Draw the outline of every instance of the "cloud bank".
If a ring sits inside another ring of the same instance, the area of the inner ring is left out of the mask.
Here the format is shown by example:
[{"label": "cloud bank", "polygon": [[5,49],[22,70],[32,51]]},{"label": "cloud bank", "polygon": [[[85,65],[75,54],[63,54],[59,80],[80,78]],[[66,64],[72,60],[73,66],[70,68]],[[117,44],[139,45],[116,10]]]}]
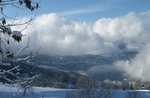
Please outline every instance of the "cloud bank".
[{"label": "cloud bank", "polygon": [[[125,44],[128,49],[140,49],[141,45],[138,44],[142,44],[148,42],[142,40],[148,40],[149,33],[148,35],[147,31],[145,32],[144,24],[140,17],[135,13],[128,13],[127,15],[119,17],[113,18],[104,18],[100,19],[93,23],[79,22],[75,22],[69,21],[62,17],[54,13],[50,13],[52,14],[46,14],[38,17],[33,21],[32,25],[27,28],[23,33],[31,37],[31,47],[36,48],[42,47],[41,48],[41,53],[45,54],[54,55],[73,55],[94,54],[109,54],[113,53],[118,52],[118,47],[116,43],[116,42],[120,42]],[[144,38],[147,37],[146,39]]]},{"label": "cloud bank", "polygon": [[[39,17],[36,19],[35,20],[29,28],[24,31],[25,34],[30,36],[31,38],[31,47],[36,48],[41,47],[42,49],[41,53],[45,54],[54,55],[74,55],[93,54],[101,54],[107,52],[105,51],[109,52],[113,48],[111,44],[104,43],[104,39],[98,34],[93,32],[93,27],[91,24],[83,23],[76,23],[69,21],[68,21],[61,17],[56,14],[48,14]],[[104,47],[105,49],[105,50],[103,49]]]},{"label": "cloud bank", "polygon": [[[150,65],[149,57],[150,49],[150,44],[149,46],[150,38],[149,40],[150,36],[149,30],[150,32],[150,26],[149,17],[150,15],[148,10],[147,12],[139,13],[130,12],[127,14],[123,16],[111,18],[102,18],[92,23],[80,22],[75,22],[67,20],[65,18],[58,15],[54,13],[46,14],[38,17],[33,21],[31,26],[28,27],[23,33],[31,37],[30,44],[31,48],[35,50],[41,47],[40,53],[42,54],[53,55],[75,55],[98,54],[102,54],[100,55],[106,54],[110,55],[119,53],[123,51],[123,49],[130,50],[135,50],[139,52],[139,53],[134,59],[126,61],[120,61],[115,63],[118,69],[133,77],[139,78],[143,80],[150,80],[149,75],[148,77],[148,72],[150,69],[149,65]],[[26,40],[26,38],[24,38],[24,43]]]}]

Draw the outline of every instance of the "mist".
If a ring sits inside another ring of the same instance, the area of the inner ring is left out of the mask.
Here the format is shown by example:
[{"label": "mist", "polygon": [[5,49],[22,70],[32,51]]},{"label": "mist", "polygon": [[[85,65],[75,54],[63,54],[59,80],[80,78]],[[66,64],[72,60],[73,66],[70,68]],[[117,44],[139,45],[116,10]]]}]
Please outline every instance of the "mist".
[{"label": "mist", "polygon": [[124,76],[125,75],[126,76],[130,76],[129,78],[142,80],[143,81],[150,81],[149,71],[150,69],[150,44],[148,44],[148,45],[144,47],[145,48],[138,53],[136,57],[130,60],[120,61],[116,62],[115,64],[117,68],[123,72],[125,72]]}]

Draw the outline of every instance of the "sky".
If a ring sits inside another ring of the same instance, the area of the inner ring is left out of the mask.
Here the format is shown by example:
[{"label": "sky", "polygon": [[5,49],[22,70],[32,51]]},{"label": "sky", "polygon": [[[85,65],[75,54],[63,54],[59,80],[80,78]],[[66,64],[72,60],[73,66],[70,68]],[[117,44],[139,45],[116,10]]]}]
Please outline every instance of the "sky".
[{"label": "sky", "polygon": [[111,17],[120,16],[125,14],[131,11],[139,13],[140,12],[144,11],[149,10],[149,6],[150,2],[149,0],[143,0],[145,1],[139,0],[82,0],[78,1],[74,0],[47,0],[45,3],[45,0],[44,1],[42,5],[46,5],[42,8],[44,9],[41,8],[41,12],[39,13],[45,13],[54,12],[66,17],[70,19],[84,21],[82,20],[89,21],[93,21],[98,19],[102,17]]},{"label": "sky", "polygon": [[35,1],[33,2],[38,1],[40,5],[40,9],[31,13],[28,11],[20,9],[10,7],[6,7],[11,10],[10,11],[6,11],[7,15],[13,14],[13,18],[15,16],[17,11],[19,15],[17,16],[24,16],[33,14],[34,16],[35,14],[38,16],[44,14],[52,13],[56,13],[70,20],[77,21],[84,21],[91,22],[95,21],[100,18],[105,17],[112,17],[121,16],[126,14],[129,12],[137,12],[135,13],[143,12],[149,10],[150,6],[149,8],[150,1],[148,0],[110,0],[79,0],[81,1],[73,0],[38,0],[32,0]]},{"label": "sky", "polygon": [[[124,51],[137,51],[138,53],[134,59],[128,60],[115,62],[113,65],[118,69],[130,76],[133,77],[139,78],[145,81],[150,81],[149,73],[150,67],[150,60],[149,62],[150,56],[150,17],[150,0],[79,0],[47,0],[40,0],[40,7],[38,10],[31,12],[25,9],[20,9],[8,7],[4,10],[6,15],[13,17],[17,16],[22,17],[24,21],[29,19],[29,17],[34,16],[34,19],[31,24],[24,30],[21,32],[25,35],[22,42],[20,47],[25,46],[30,36],[30,50],[36,51],[40,49],[39,53],[47,55],[85,55],[89,54],[96,55],[102,55],[106,56],[117,55],[121,54]],[[22,30],[20,26],[12,29]],[[19,46],[15,46],[16,49]]]}]

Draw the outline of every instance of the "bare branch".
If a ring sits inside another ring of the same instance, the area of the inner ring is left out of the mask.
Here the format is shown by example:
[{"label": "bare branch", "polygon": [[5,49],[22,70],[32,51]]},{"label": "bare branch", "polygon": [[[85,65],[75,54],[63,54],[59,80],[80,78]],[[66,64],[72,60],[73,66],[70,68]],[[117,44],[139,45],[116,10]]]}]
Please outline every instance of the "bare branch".
[{"label": "bare branch", "polygon": [[9,19],[15,20],[19,20],[21,19],[16,19],[16,17],[14,18],[10,17],[6,15],[2,12],[1,13],[2,15]]},{"label": "bare branch", "polygon": [[[32,54],[28,55],[28,56],[23,58],[19,58],[16,60],[15,61],[14,55],[18,55],[22,52],[29,47],[30,38],[28,38],[28,40],[27,45],[15,52],[11,51],[10,50],[7,45],[11,44],[10,43],[10,38],[13,38],[15,41],[20,42],[22,37],[23,36],[21,32],[27,28],[30,24],[33,19],[34,18],[32,18],[28,20],[24,21],[22,17],[22,19],[17,19],[17,17],[18,13],[16,13],[15,17],[10,17],[8,16],[3,12],[5,7],[9,6],[11,7],[15,7],[19,9],[23,9],[24,8],[28,9],[32,11],[35,9],[39,8],[39,4],[36,2],[32,2],[32,0],[0,0],[0,13],[2,17],[0,20],[0,50],[1,48],[0,55],[1,56],[0,61],[1,66],[0,69],[0,78],[2,79],[0,82],[6,81],[8,83],[18,83],[19,85],[19,81],[21,84],[21,82],[27,84],[27,85],[24,86],[28,88],[28,82],[30,84],[37,76],[32,75],[32,76],[28,78],[29,77],[24,77],[20,74],[22,70],[21,69],[21,65],[17,65],[20,64],[20,61],[25,61],[29,60],[32,56]],[[17,30],[13,30],[12,32],[12,27],[20,27],[24,28],[19,31]],[[10,19],[12,23],[5,23],[7,22],[6,19]]]},{"label": "bare branch", "polygon": [[6,73],[13,71],[20,67],[20,65],[16,66],[13,68],[6,71]]},{"label": "bare branch", "polygon": [[2,39],[1,37],[0,40],[7,51],[8,51],[8,49]]},{"label": "bare branch", "polygon": [[17,62],[22,61],[26,61],[30,59],[31,57],[31,55],[28,56],[23,58],[19,58],[16,60],[14,61]]},{"label": "bare branch", "polygon": [[17,23],[5,25],[8,26],[19,26],[24,25],[30,23],[33,19],[32,17],[31,19],[27,21],[22,23]]},{"label": "bare branch", "polygon": [[7,81],[11,83],[14,83],[14,81],[8,78],[7,78],[4,76],[3,78]]}]

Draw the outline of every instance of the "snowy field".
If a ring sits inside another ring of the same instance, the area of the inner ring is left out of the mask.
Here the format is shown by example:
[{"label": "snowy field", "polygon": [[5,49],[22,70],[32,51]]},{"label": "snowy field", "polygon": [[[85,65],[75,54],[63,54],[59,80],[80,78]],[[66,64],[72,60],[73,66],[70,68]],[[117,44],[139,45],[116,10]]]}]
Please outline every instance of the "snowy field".
[{"label": "snowy field", "polygon": [[42,88],[43,87],[33,87],[33,92],[28,93],[30,92],[26,93],[28,94],[23,94],[22,90],[17,88],[18,87],[14,87],[7,85],[0,85],[0,98],[65,98],[66,94],[71,90],[63,89],[50,88],[46,87]]},{"label": "snowy field", "polygon": [[[21,90],[15,87],[10,86],[6,85],[0,85],[0,98],[65,98],[67,93],[72,90],[66,89],[59,89],[53,88],[43,87],[45,88],[41,87],[33,87],[34,91],[35,92],[26,93],[28,94],[23,94]],[[140,90],[136,91],[137,92],[132,95],[129,92],[129,91],[117,90],[111,97],[112,98],[150,98],[150,91],[148,90]],[[131,92],[136,92],[134,91],[130,91]],[[136,97],[133,97],[134,96]]]}]

